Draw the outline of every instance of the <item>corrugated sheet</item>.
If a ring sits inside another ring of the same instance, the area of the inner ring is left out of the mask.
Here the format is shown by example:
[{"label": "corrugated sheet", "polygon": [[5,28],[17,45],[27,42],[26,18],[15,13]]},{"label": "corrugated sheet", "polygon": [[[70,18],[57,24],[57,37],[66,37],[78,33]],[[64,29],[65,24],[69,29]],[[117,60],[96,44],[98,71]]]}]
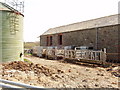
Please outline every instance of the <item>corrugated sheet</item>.
[{"label": "corrugated sheet", "polygon": [[58,27],[54,28],[52,28],[48,30],[44,33],[42,35],[54,34],[59,33],[67,32],[80,30],[92,28],[101,27],[105,26],[114,25],[118,24],[118,15],[116,14],[117,15],[113,15],[99,18],[86,21],[75,23],[71,24]]}]

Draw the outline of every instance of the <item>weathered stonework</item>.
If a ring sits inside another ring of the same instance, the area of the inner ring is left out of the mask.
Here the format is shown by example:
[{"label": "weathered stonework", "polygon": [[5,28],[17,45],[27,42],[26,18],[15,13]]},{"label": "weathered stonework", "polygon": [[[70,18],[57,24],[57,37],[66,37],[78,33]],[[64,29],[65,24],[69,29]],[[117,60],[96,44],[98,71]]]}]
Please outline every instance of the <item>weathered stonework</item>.
[{"label": "weathered stonework", "polygon": [[[118,50],[118,25],[113,25],[115,26],[111,26],[101,27],[95,28],[83,30],[75,31],[62,33],[63,37],[63,42],[62,46],[69,46],[73,45],[78,46],[90,46],[94,48],[95,50],[96,48],[99,50],[105,48],[107,49],[108,56],[107,59],[110,60],[116,59],[117,61],[118,55],[117,56]],[[40,45],[42,46],[46,46],[47,44],[46,45],[46,40],[47,36],[50,36],[48,35],[42,35],[40,38]],[[51,46],[59,46],[58,43],[58,34],[53,34],[52,36],[53,38],[53,42],[52,40],[53,45]],[[98,36],[97,43],[97,48],[96,46],[96,31],[97,33],[97,38]]]},{"label": "weathered stonework", "polygon": [[[110,60],[119,61],[119,57],[118,53],[120,52],[119,50],[120,46],[119,33],[119,27],[120,25],[117,20],[117,15],[113,15],[111,16],[105,17],[89,21],[82,22],[68,25],[58,27],[51,29],[50,29],[42,35],[40,37],[40,45],[42,46],[46,46],[47,36],[51,36],[53,37],[52,42],[52,46],[59,46],[58,39],[58,35],[61,34],[62,34],[62,46],[89,46],[94,48],[92,49],[98,50],[106,48],[107,50],[107,60],[110,61]],[[89,24],[90,21],[93,24]],[[80,30],[75,30],[78,29]],[[97,26],[98,24],[98,28]],[[69,28],[70,27],[72,28]],[[71,30],[68,30],[69,29]]]}]

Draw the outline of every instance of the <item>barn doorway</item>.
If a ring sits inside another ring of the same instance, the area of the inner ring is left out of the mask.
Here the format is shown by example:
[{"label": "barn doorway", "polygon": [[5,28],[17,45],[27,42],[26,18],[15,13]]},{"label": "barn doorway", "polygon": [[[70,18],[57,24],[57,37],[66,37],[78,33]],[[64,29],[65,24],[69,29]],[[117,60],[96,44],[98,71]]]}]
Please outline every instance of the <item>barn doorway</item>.
[{"label": "barn doorway", "polygon": [[50,46],[52,46],[52,36],[50,36]]},{"label": "barn doorway", "polygon": [[58,44],[61,45],[62,45],[62,38],[63,38],[62,34],[59,34],[58,37]]}]

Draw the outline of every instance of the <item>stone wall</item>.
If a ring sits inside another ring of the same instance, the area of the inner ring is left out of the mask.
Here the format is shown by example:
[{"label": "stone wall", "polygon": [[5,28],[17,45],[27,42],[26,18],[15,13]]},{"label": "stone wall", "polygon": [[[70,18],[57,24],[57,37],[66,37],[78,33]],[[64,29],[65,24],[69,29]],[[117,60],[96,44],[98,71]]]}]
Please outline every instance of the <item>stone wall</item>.
[{"label": "stone wall", "polygon": [[[82,30],[69,32],[62,33],[63,38],[63,42],[62,46],[69,46],[73,45],[78,46],[89,46],[99,50],[105,48],[107,49],[108,56],[107,59],[110,60],[117,59],[118,57],[117,53],[118,55],[118,25],[113,25],[115,26],[111,26],[101,27],[95,28]],[[59,46],[58,39],[58,34],[51,35],[53,36],[53,46]],[[40,40],[41,44],[41,46],[46,46],[46,41],[47,35],[45,36],[41,36]]]}]

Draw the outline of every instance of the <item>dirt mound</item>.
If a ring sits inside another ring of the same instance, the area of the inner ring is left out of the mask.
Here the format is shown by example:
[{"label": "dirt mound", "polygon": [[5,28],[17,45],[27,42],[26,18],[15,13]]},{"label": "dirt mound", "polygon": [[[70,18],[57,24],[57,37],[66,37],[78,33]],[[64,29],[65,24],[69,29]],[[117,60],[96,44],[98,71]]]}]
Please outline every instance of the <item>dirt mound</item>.
[{"label": "dirt mound", "polygon": [[[36,58],[32,58],[31,62],[34,62],[32,63],[24,62],[20,61],[8,62],[1,65],[3,66],[0,66],[0,69],[2,69],[0,72],[1,76],[2,74],[2,79],[8,80],[16,82],[19,82],[31,85],[49,88],[117,88],[118,86],[118,77],[115,77],[115,75],[111,75],[111,72],[106,71],[106,69],[101,67],[93,68],[77,65],[70,64],[66,63],[61,63],[57,61],[53,61],[40,59],[35,57]],[[115,68],[111,70],[113,71],[117,71],[118,69],[119,68]]]},{"label": "dirt mound", "polygon": [[35,74],[38,74],[43,73],[47,76],[51,76],[52,74],[59,73],[63,73],[63,71],[59,70],[54,70],[56,69],[53,70],[52,68],[52,70],[47,67],[44,66],[39,64],[28,63],[20,61],[15,61],[13,62],[8,63],[4,64],[3,65],[3,69],[2,67],[3,71],[7,69],[8,70],[15,69],[16,70],[23,71],[27,71],[25,72],[30,71],[34,71]]}]

